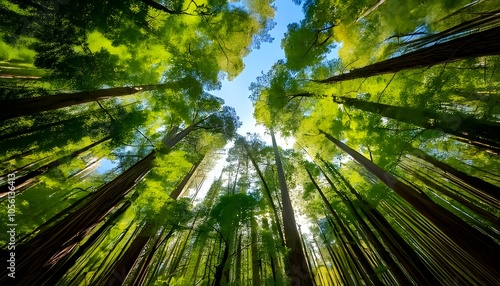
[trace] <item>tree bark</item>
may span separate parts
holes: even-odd
[[[435,203],[422,193],[416,192],[413,188],[397,179],[357,152],[324,131],[320,130],[320,132],[333,143],[347,153],[360,164],[378,178],[398,195],[412,206],[423,216],[440,230],[462,249],[470,255],[472,264],[479,264],[490,274],[489,278],[493,281],[500,277],[500,273],[496,266],[500,255],[500,247],[491,239],[466,223],[444,208]]]
[[[282,212],[285,236],[285,240],[286,246],[290,249],[289,256],[289,261],[290,265],[289,274],[292,285],[311,286],[313,285],[312,279],[305,258],[301,244],[293,209],[291,202],[281,161],[273,130],[271,128],[271,136],[278,175],[282,199],[283,208]]]
[[[171,192],[170,197],[175,200],[179,197],[189,181],[196,172],[198,167],[199,167],[203,160],[205,156],[204,154],[191,168],[189,172],[185,175],[183,179],[173,191]]]
[[[427,129],[441,131],[448,134],[464,139],[466,143],[485,149],[489,149],[496,154],[500,153],[500,123],[481,120],[459,114],[441,114],[429,111],[414,108],[394,106],[372,102],[363,101],[355,98],[339,97],[334,97],[334,101],[365,111],[378,114],[385,117],[390,118]]]
[[[402,70],[433,66],[438,64],[451,62],[469,58],[500,54],[500,27],[495,27],[483,31],[471,34],[442,43],[435,44],[427,47],[392,58],[356,69],[350,71],[350,72],[338,75],[322,80],[315,80],[315,82],[324,83],[330,83],[368,77],[390,73],[394,73]]]
[[[257,224],[254,216],[252,216],[251,219],[251,247],[252,277],[252,285],[255,286],[259,286],[261,285],[260,274],[259,269],[260,269],[259,265],[262,261],[259,259],[257,233]]]
[[[135,94],[139,92],[146,91],[165,89],[173,87],[173,83],[166,83],[168,84],[148,85],[129,87],[119,87],[89,91],[85,91],[73,93],[67,93],[29,98],[6,100],[0,101],[0,121],[9,119],[21,116],[25,116],[44,111],[52,110],[90,102],[97,100],[101,100]]]

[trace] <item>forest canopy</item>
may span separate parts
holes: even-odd
[[[238,1],[204,0],[160,1],[155,0],[83,1],[0,0],[0,220],[1,285],[436,285],[495,285],[499,284],[500,225],[500,0],[420,1],[369,0],[353,1],[321,0],[248,0]],[[245,82],[246,94],[229,89],[229,82]],[[256,125],[238,114],[251,109]],[[300,20],[286,13],[300,7]],[[280,55],[266,52],[270,46],[280,47]],[[261,50],[259,61],[247,60]]]

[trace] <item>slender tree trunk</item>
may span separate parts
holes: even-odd
[[[374,208],[364,199],[360,195],[338,171],[323,160],[321,161],[337,176],[357,199],[360,203],[362,207],[361,209],[369,221],[377,231],[391,252],[403,266],[410,275],[411,279],[418,285],[442,285],[440,283],[429,269],[424,260],[415,251],[394,229],[386,219],[378,210]]]
[[[153,151],[147,156],[135,164],[133,166],[105,185],[92,195],[92,199],[87,202],[78,210],[70,214],[50,228],[43,232],[41,232],[26,245],[18,247],[22,249],[16,269],[20,278],[20,282],[29,285],[35,285],[40,284],[44,281],[47,270],[55,266],[60,260],[73,251],[79,242],[100,222],[113,210],[116,206],[152,168],[156,153]],[[171,148],[192,131],[195,125],[191,125],[171,138],[166,145]],[[0,277],[1,284],[7,276],[6,274]]]
[[[285,245],[285,242],[279,216],[275,205],[272,196],[271,191],[268,186],[262,173],[252,153],[249,149],[246,141],[244,139],[243,142],[243,148],[244,146],[246,152],[249,157],[251,162],[259,177],[264,187],[266,197],[268,198],[270,206],[271,206],[274,216],[278,230],[278,233],[282,243],[282,245]]]
[[[332,278],[331,272],[329,268],[326,260],[321,250],[320,246],[315,237],[313,237],[313,240],[318,250],[319,255],[327,273],[326,274],[328,278],[329,282],[329,285],[334,285],[333,276]]]
[[[137,262],[140,257],[141,252],[149,241],[151,237],[148,232],[151,231],[151,226],[147,225],[143,226],[140,232],[134,239],[123,255],[116,264],[110,272],[108,277],[104,285],[123,285],[125,281],[133,267]]]
[[[135,94],[142,91],[146,91],[166,89],[173,87],[176,84],[168,83],[169,84],[148,85],[129,87],[119,87],[89,91],[85,91],[73,93],[67,93],[29,98],[6,100],[0,101],[0,121],[9,119],[21,116],[25,116],[44,111],[52,110],[95,101]]]
[[[40,167],[33,171],[21,177],[16,178],[15,183],[16,181],[16,189],[23,187],[26,182],[28,182],[34,178],[38,176],[42,175],[51,170],[58,167],[69,160],[77,157],[81,154],[100,144],[106,142],[112,138],[108,136],[85,147],[73,152],[70,154],[60,158],[45,165]],[[9,185],[7,184],[0,187],[0,198],[1,198],[7,195],[9,191]]]
[[[330,83],[368,77],[390,73],[394,73],[402,70],[434,66],[434,65],[451,62],[469,58],[500,54],[500,27],[497,27],[464,36],[442,43],[431,45],[427,47],[392,58],[356,69],[350,71],[350,72],[338,75],[325,79],[315,81],[321,83]]]
[[[177,228],[172,227],[165,237],[162,236],[163,232],[156,238],[154,243],[148,251],[148,253],[141,263],[137,271],[137,275],[130,281],[131,285],[144,285],[149,270],[154,257],[157,253],[158,245],[165,243],[171,238]],[[129,274],[132,269],[131,267],[129,270]],[[150,235],[150,241],[152,238]]]
[[[485,149],[489,149],[496,154],[500,153],[500,125],[499,123],[476,119],[458,114],[441,114],[429,111],[414,108],[394,106],[372,102],[365,101],[354,98],[338,97],[334,97],[334,101],[365,111],[373,113],[427,129],[436,130],[464,139],[466,143]]]
[[[412,167],[402,163],[400,165],[403,170],[408,173],[412,175],[428,186],[437,191],[441,193],[466,207],[485,220],[490,222],[498,226],[500,226],[498,217],[491,213],[481,208],[467,199],[444,186],[432,181],[432,177],[426,177],[424,172],[419,172]]]
[[[490,204],[493,203],[500,204],[500,187],[496,186],[481,179],[467,174],[445,163],[440,161],[418,149],[413,148],[409,150],[411,154],[431,164],[445,173],[449,174],[465,185],[469,190],[473,192],[474,196],[477,197],[483,201],[487,200],[486,202]]]
[[[73,121],[78,120],[77,118],[74,118],[70,119],[62,120],[55,122],[51,123],[32,127],[28,128],[25,128],[21,130],[10,133],[8,133],[0,135],[0,140],[5,140],[9,139],[23,135],[33,133],[38,131],[45,130],[49,128],[65,124],[65,123]]]
[[[285,233],[285,240],[286,246],[290,249],[289,256],[289,260],[290,266],[289,273],[292,285],[311,286],[313,285],[312,278],[307,265],[301,244],[293,209],[289,195],[288,189],[276,141],[273,130],[271,128],[271,134],[276,165],[280,186],[283,208],[283,221]]]
[[[46,285],[56,285],[69,269],[75,264],[79,257],[85,253],[90,247],[100,239],[102,239],[104,233],[108,231],[116,221],[117,218],[126,211],[131,204],[131,201],[126,201],[120,208],[111,215],[101,227],[91,235],[83,245],[79,247],[77,251],[70,256],[70,257],[60,264],[60,266],[56,269],[50,271],[53,273],[47,281]]]
[[[224,274],[226,266],[229,256],[229,243],[225,241],[224,242],[224,249],[220,264],[218,265],[217,265],[215,274],[214,279],[214,284],[215,286],[226,285],[229,281],[228,282],[228,277],[224,277]]]
[[[447,210],[435,203],[422,193],[418,193],[411,187],[397,179],[357,152],[324,131],[320,130],[323,135],[347,153],[354,159],[389,187],[397,194],[415,208],[420,214],[426,218],[447,236],[462,249],[472,257],[470,263],[475,264],[480,264],[483,268],[489,272],[491,281],[496,280],[500,275],[497,265],[500,254],[500,247],[491,239],[466,223]]]
[[[237,247],[236,252],[236,256],[235,275],[235,285],[242,285],[241,280],[241,275],[242,255],[242,244],[241,246],[242,240],[242,235],[241,233],[238,237]]]
[[[50,157],[50,155],[36,160],[28,164],[11,171],[0,176],[0,181],[3,181],[8,179],[8,175],[11,174],[16,174],[16,178],[17,176],[18,178],[17,174],[20,172],[30,168],[37,164],[37,163],[46,159]]]
[[[381,242],[377,238],[363,218],[359,215],[355,208],[353,204],[345,194],[341,193],[323,170],[318,166],[320,170],[330,185],[332,189],[343,202],[346,206],[350,212],[356,219],[370,242],[375,248],[380,256],[387,265],[389,269],[393,274],[399,285],[407,285],[411,283],[404,274],[399,267],[392,257],[385,249]],[[311,173],[306,169],[311,180],[314,180]]]
[[[183,179],[178,185],[172,192],[170,195],[171,198],[175,200],[180,196],[182,192],[185,188],[187,184],[195,173],[202,162],[205,156],[204,154],[191,168],[189,172],[185,175]]]
[[[307,171],[312,182],[330,213],[332,214],[348,241],[354,251],[357,258],[355,262],[359,263],[362,272],[367,273],[368,277],[365,276],[365,282],[369,285],[383,285],[383,284],[378,277],[373,268],[359,246],[353,238],[351,234],[341,219],[331,205],[321,189],[314,179],[311,173],[307,169]]]
[[[255,286],[260,286],[261,284],[260,276],[259,272],[260,264],[258,245],[257,232],[257,223],[254,216],[252,216],[251,221],[251,246],[252,274],[252,285]]]

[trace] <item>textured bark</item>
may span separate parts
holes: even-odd
[[[104,224],[87,239],[85,243],[78,248],[72,255],[63,262],[59,264],[57,269],[52,269],[51,271],[52,273],[50,279],[48,279],[46,285],[55,285],[64,275],[76,262],[80,256],[84,254],[86,250],[90,248],[94,243],[103,238],[103,234],[105,234],[113,225],[118,217],[126,211],[131,204],[131,201],[126,201],[123,205],[108,218]]]
[[[479,32],[471,34],[442,43],[436,44],[411,52],[357,69],[351,70],[350,72],[338,75],[325,79],[315,81],[321,83],[331,83],[354,79],[363,78],[390,73],[394,73],[402,70],[434,66],[434,65],[456,61],[469,58],[500,54],[500,28],[499,26]]]
[[[467,143],[485,149],[489,149],[497,155],[500,151],[500,123],[477,119],[458,114],[454,114],[438,113],[415,108],[394,106],[372,102],[365,101],[354,98],[340,97],[334,97],[334,101],[365,111],[378,114],[382,116],[418,126],[427,129],[440,131],[463,139]]]
[[[159,84],[157,85],[147,85],[131,87],[117,87],[113,88],[89,91],[85,91],[73,93],[67,93],[29,98],[6,100],[0,102],[0,121],[21,116],[29,115],[44,111],[52,110],[95,101],[135,94],[142,91],[147,91],[163,89],[167,89],[173,86],[173,84]]]
[[[273,130],[271,128],[271,134],[274,152],[280,187],[283,207],[283,221],[285,236],[285,240],[286,246],[290,249],[289,256],[289,261],[290,265],[289,274],[292,285],[308,286],[313,285],[312,278],[307,265],[301,244],[293,209],[289,195],[285,177]]]
[[[394,191],[394,192],[411,205],[424,217],[446,235],[450,239],[468,254],[472,258],[471,264],[480,265],[489,273],[489,278],[492,282],[500,276],[497,266],[500,255],[500,247],[490,238],[466,223],[444,208],[435,203],[422,193],[417,191],[413,188],[397,179],[357,152],[325,132],[320,130],[323,135],[347,153],[354,159]]]

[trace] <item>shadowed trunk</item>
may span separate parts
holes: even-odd
[[[424,48],[360,68],[352,70],[350,72],[338,75],[325,79],[315,81],[321,83],[330,83],[368,77],[390,73],[394,73],[402,70],[434,66],[434,65],[451,62],[469,58],[500,54],[500,27],[494,27],[494,28],[471,34],[442,43],[435,44]]]
[[[307,172],[311,181],[315,187],[323,201],[324,204],[335,219],[337,223],[341,229],[352,248],[356,256],[355,263],[359,265],[362,274],[367,273],[365,274],[369,276],[362,275],[365,281],[368,285],[383,285],[373,268],[364,254],[358,244],[354,239],[342,220],[337,213],[333,208],[321,189],[314,179],[311,173],[306,169]]]
[[[271,192],[260,169],[253,155],[250,151],[248,147],[247,142],[243,140],[243,148],[244,146],[246,152],[249,157],[251,162],[255,169],[264,187],[266,197],[268,198],[270,206],[271,206],[274,216],[275,221],[278,229],[278,233],[282,243],[282,245],[285,245],[285,242],[283,233],[280,221],[280,218],[273,200]]]
[[[456,180],[463,183],[463,187],[467,189],[476,197],[484,202],[488,203],[492,205],[500,205],[500,187],[494,185],[481,179],[467,174],[445,163],[440,161],[418,149],[413,148],[409,150],[411,154],[431,164],[445,173],[450,174]]]
[[[19,262],[16,266],[17,273],[20,278],[20,282],[29,285],[34,285],[43,284],[46,278],[45,276],[48,270],[56,266],[59,261],[67,255],[71,253],[81,240],[115,208],[116,206],[152,168],[156,153],[153,151],[147,156],[135,164],[110,182],[103,186],[97,191],[93,193],[91,199],[76,211],[70,214],[48,229],[40,233],[25,245],[19,246],[21,254],[19,258]],[[168,140],[165,140],[167,147],[171,148],[184,138],[193,129],[194,125],[191,125]],[[1,275],[0,284],[6,279],[7,275]]]
[[[426,218],[447,236],[470,256],[469,262],[471,267],[480,265],[487,275],[483,279],[490,282],[495,281],[500,274],[496,266],[500,255],[500,247],[495,242],[485,235],[469,225],[444,208],[435,203],[422,193],[417,191],[388,173],[360,154],[324,131],[320,130],[323,135],[347,153],[360,164],[378,178],[398,195],[416,209],[422,216]]]
[[[312,279],[306,262],[301,243],[299,234],[298,232],[293,209],[289,195],[285,177],[273,130],[271,128],[271,134],[276,165],[279,181],[282,199],[283,208],[282,212],[286,246],[290,249],[289,256],[290,269],[288,270],[292,285],[296,285],[309,286],[313,285]]]
[[[485,149],[489,149],[497,155],[500,151],[500,123],[477,119],[459,114],[450,114],[442,113],[442,114],[415,108],[395,106],[360,100],[355,98],[339,97],[334,97],[335,102],[354,107],[361,110],[373,113],[427,129],[439,131],[464,139],[466,143]]]
[[[142,91],[147,91],[165,89],[171,88],[174,85],[170,83],[168,84],[148,85],[129,87],[119,87],[89,91],[85,91],[73,93],[67,93],[29,98],[15,99],[0,101],[0,121],[21,116],[25,116],[44,111],[52,110],[95,101],[135,94]]]
[[[56,160],[44,165],[36,169],[21,177],[17,177],[15,181],[15,185],[17,190],[21,188],[26,184],[32,181],[36,177],[42,175],[51,170],[58,167],[63,164],[96,146],[111,139],[112,137],[108,136],[85,147],[73,152],[70,154],[62,157]],[[0,198],[1,198],[7,195],[9,191],[9,185],[7,184],[0,187]],[[16,192],[17,194],[20,192]]]

